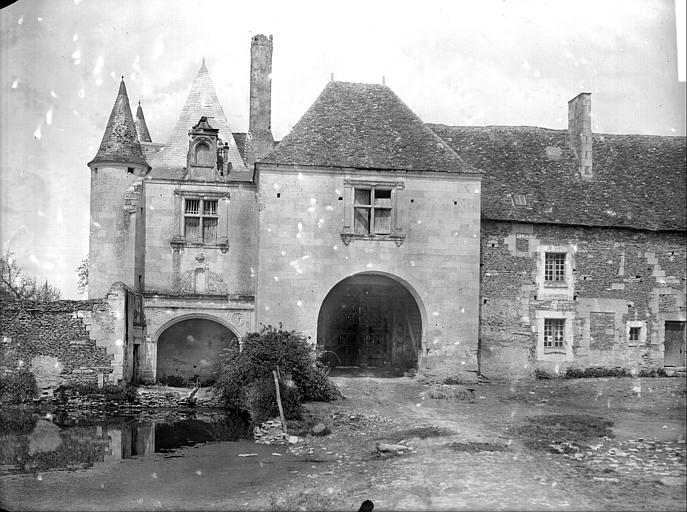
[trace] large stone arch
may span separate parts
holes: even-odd
[[[417,292],[404,280],[395,275],[379,272],[360,272],[344,278],[332,287],[321,304],[318,316],[317,341],[318,348],[324,352],[324,358],[332,365],[343,367],[365,367],[388,368],[401,371],[417,367],[422,348],[423,326],[425,322],[425,310]]]
[[[180,385],[193,380],[198,376],[202,385],[212,382],[214,368],[224,349],[233,346],[238,346],[239,336],[233,326],[219,318],[204,313],[194,313],[179,316],[168,321],[156,331],[154,339],[157,347],[156,356],[156,371],[157,381],[165,384]]]

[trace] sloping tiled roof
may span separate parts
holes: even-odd
[[[103,162],[117,162],[142,165],[146,167],[149,166],[144,158],[131,111],[125,84],[122,79],[119,90],[98,151],[96,155],[88,165]]]
[[[139,138],[139,142],[152,142],[152,140],[145,120],[142,108],[139,101],[137,109],[135,123],[136,130]]]
[[[165,148],[155,152],[154,160],[150,162],[153,167],[155,175],[161,177],[172,177],[179,174],[179,170],[186,166],[189,146],[188,131],[196,125],[202,116],[207,117],[211,125],[219,130],[219,137],[225,142],[229,144],[229,160],[232,165],[233,176],[239,179],[249,174],[246,169],[233,137],[233,133],[226,117],[220,104],[204,60],[192,85],[184,106],[174,127]]]
[[[246,156],[245,151],[246,153],[246,146],[247,132],[234,132],[233,135],[236,144],[240,155],[245,163]]]
[[[457,127],[429,124],[430,128],[441,137],[469,164],[484,170],[486,174],[482,181],[482,217],[487,219],[577,225],[608,226],[655,230],[685,230],[687,226],[685,209],[686,195],[686,137],[593,134],[593,179],[584,181],[580,178],[577,161],[568,144],[567,131],[530,127]],[[510,194],[527,194],[528,207],[515,207]]]
[[[434,134],[393,92],[389,87],[382,85],[331,81],[309,109],[273,151],[260,161],[265,163],[382,169],[479,173],[479,171],[466,165],[447,144]]]

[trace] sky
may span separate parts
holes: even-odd
[[[593,132],[685,136],[684,14],[675,19],[676,7],[684,11],[685,0],[424,0],[420,2],[357,0],[342,2],[305,1],[53,0],[20,0],[0,10],[0,240],[4,250],[12,250],[23,270],[60,288],[66,298],[78,298],[76,268],[88,251],[90,171],[86,165],[96,154],[123,75],[133,109],[140,99],[153,142],[166,142],[203,57],[233,131],[247,131],[250,41],[254,34],[273,35],[272,128],[277,141],[285,136],[331,79],[386,84],[426,122],[456,125],[526,125],[562,129],[567,128],[567,101],[581,92],[592,92]]]

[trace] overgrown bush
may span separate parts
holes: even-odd
[[[550,373],[545,370],[538,368],[537,367],[534,371],[534,375],[536,379],[541,380],[546,380],[553,379],[557,378],[557,376]]]
[[[286,331],[279,327],[267,326],[256,332],[247,334],[242,341],[242,351],[235,347],[226,349],[216,374],[215,391],[222,399],[226,407],[238,411],[248,411],[247,392],[251,383],[267,381],[272,376],[272,371],[278,368],[283,377],[290,376],[301,400],[331,401],[341,396],[337,388],[328,378],[328,369],[316,359],[314,351],[304,336],[293,331]],[[267,394],[268,384],[261,384],[266,389],[261,392]],[[274,394],[274,383],[269,388]],[[251,396],[256,396],[256,391]]]
[[[564,378],[568,379],[583,378],[616,377],[624,377],[631,376],[631,374],[626,368],[606,368],[599,367],[595,368],[567,368]]]
[[[280,415],[276,399],[276,388],[274,380],[271,376],[266,378],[255,381],[248,385],[245,390],[245,406],[254,424],[258,424]],[[288,386],[280,382],[280,397],[285,418],[299,420],[302,416],[303,409],[300,402],[301,399],[299,390],[294,386]]]
[[[658,368],[654,368],[650,370],[644,369],[639,372],[638,377],[667,377],[667,374],[664,368],[660,367]]]
[[[35,377],[29,370],[24,369],[11,373],[0,376],[0,403],[20,403],[38,397],[38,390]]]

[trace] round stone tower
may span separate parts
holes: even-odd
[[[88,163],[91,173],[89,256],[89,298],[98,298],[106,296],[113,282],[120,281],[135,290],[142,290],[143,282],[144,247],[142,243],[145,226],[145,215],[142,194],[142,178],[150,171],[150,167],[145,160],[130,107],[125,84],[122,80],[103,138],[96,156]]]

